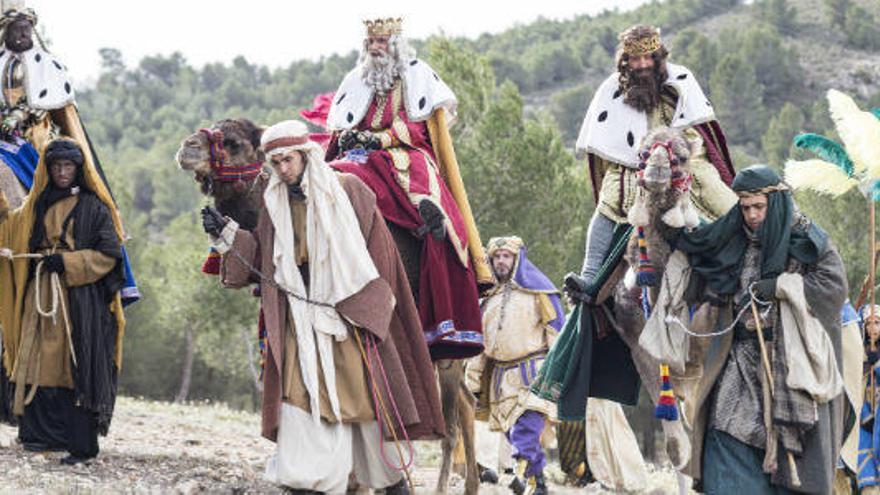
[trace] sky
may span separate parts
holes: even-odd
[[[51,50],[68,66],[75,84],[84,85],[95,79],[100,69],[99,49],[106,46],[120,49],[127,65],[134,67],[143,56],[181,52],[188,61],[198,67],[211,62],[229,62],[238,55],[244,55],[250,62],[280,67],[298,59],[314,59],[335,53],[346,53],[359,47],[363,34],[362,20],[375,17],[400,16],[404,18],[404,34],[411,38],[423,38],[441,32],[451,36],[475,37],[484,32],[496,33],[515,25],[528,23],[541,16],[551,19],[568,19],[580,14],[595,14],[607,9],[629,10],[647,0],[552,0],[511,2],[507,1],[446,0],[435,3],[415,0],[373,1],[333,0],[329,1],[263,0],[234,1],[222,0],[154,0],[135,2],[128,0],[31,0],[25,3],[38,13],[39,27],[51,40]]]

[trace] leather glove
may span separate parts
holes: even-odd
[[[369,151],[382,149],[381,140],[372,133],[368,131],[346,130],[341,133],[338,139],[339,148],[343,152],[359,148]]]
[[[61,254],[56,253],[46,256],[43,260],[43,267],[47,272],[52,273],[57,273],[60,275],[65,272],[65,268],[63,258]]]
[[[215,207],[207,206],[201,210],[202,224],[204,231],[215,238],[219,238],[224,228],[228,221]]]
[[[563,291],[574,303],[581,302],[587,304],[594,304],[596,298],[587,292],[588,283],[584,278],[577,274],[570,272],[564,277]]]
[[[424,224],[417,229],[417,236],[422,237],[429,233],[438,241],[443,240],[446,234],[445,219],[443,212],[436,204],[429,200],[423,199],[418,206],[418,212]]]
[[[345,130],[339,135],[338,140],[338,145],[341,152],[345,152],[350,150],[354,148],[358,141],[357,137],[358,131],[352,130]]]
[[[365,149],[369,151],[378,150],[382,149],[382,145],[381,141],[377,135],[371,133],[367,133],[363,141],[363,145]]]
[[[776,299],[776,287],[777,279],[775,278],[762,279],[754,283],[753,290],[754,294],[763,301],[768,301]]]

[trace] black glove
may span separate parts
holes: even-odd
[[[768,301],[776,299],[776,287],[777,279],[775,278],[762,279],[754,283],[753,288],[754,294],[763,301]]]
[[[563,291],[574,303],[581,302],[588,304],[594,304],[596,298],[587,292],[588,284],[584,278],[577,274],[570,272],[564,277]]]
[[[228,221],[216,208],[209,206],[205,206],[201,211],[203,230],[213,237],[218,238],[221,234],[223,229],[228,222]]]
[[[345,152],[348,151],[356,146],[358,142],[358,138],[357,137],[358,131],[352,130],[345,130],[339,135],[338,140],[338,145],[341,152]]]
[[[338,139],[339,148],[343,152],[360,148],[368,151],[382,149],[381,142],[378,137],[368,131],[346,130],[341,133]]]
[[[367,133],[363,141],[363,147],[369,151],[382,149],[382,144],[380,139],[375,134]]]
[[[56,253],[46,256],[43,260],[43,267],[47,272],[52,273],[57,273],[60,275],[65,272],[65,268],[63,258],[61,254]]]
[[[438,241],[443,240],[446,234],[446,229],[444,221],[445,217],[441,209],[433,202],[427,199],[422,199],[418,206],[418,212],[424,224],[417,229],[417,236],[422,237],[429,233]]]

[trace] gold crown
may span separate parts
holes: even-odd
[[[660,49],[661,43],[659,34],[654,34],[650,36],[624,40],[624,53],[631,56],[638,56],[650,54]]]
[[[372,20],[365,20],[364,24],[366,27],[368,36],[389,36],[402,34],[402,18],[380,18]]]

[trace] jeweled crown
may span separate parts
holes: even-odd
[[[660,49],[661,45],[661,42],[659,34],[651,34],[653,35],[636,38],[625,39],[623,44],[625,54],[632,56],[638,56],[650,54]]]
[[[368,36],[389,36],[402,34],[402,18],[392,18],[381,18],[370,20],[365,20],[364,24],[366,28]]]

